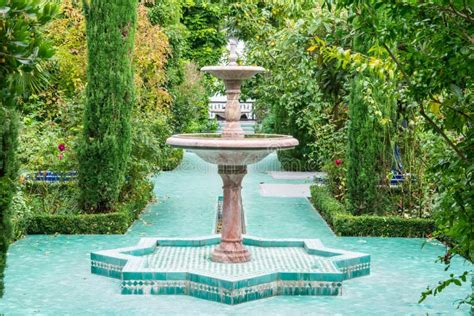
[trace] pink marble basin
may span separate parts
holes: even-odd
[[[167,144],[174,147],[190,149],[201,158],[209,163],[221,165],[246,165],[253,164],[261,160],[274,151],[279,150],[291,149],[298,145],[298,141],[294,138],[286,135],[264,134],[251,134],[247,135],[243,138],[225,138],[218,134],[179,134],[168,138]]]
[[[239,81],[243,80],[248,79],[254,76],[255,74],[264,72],[266,70],[262,67],[254,66],[238,66],[229,65],[225,66],[209,66],[201,68],[201,71],[209,73],[220,79],[225,80],[239,80]]]

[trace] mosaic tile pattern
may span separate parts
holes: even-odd
[[[278,239],[265,239],[245,236],[243,241],[253,257],[250,262],[235,264],[214,263],[210,259],[211,251],[220,241],[219,235],[197,238],[142,238],[137,246],[96,252],[91,254],[91,269],[92,273],[114,278],[121,279],[122,294],[157,295],[187,295],[232,305],[277,295],[341,295],[343,280],[370,274],[370,256],[365,254],[345,251],[326,247],[318,240]]]
[[[204,246],[202,247],[158,247],[154,253],[144,257],[145,263],[145,268],[148,268],[163,271],[177,271],[185,270],[209,272],[221,277],[232,276],[250,275],[258,273],[286,271],[303,272],[318,272],[322,271],[321,260],[318,256],[310,255],[303,248],[297,247],[264,247],[248,246],[246,247],[252,255],[252,259],[250,262],[235,264],[223,264],[210,261],[211,253],[215,246]]]

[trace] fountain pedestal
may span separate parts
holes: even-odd
[[[218,172],[223,181],[223,211],[221,237],[221,243],[212,251],[212,261],[224,263],[240,263],[250,261],[250,252],[243,246],[242,239],[242,212],[241,197],[242,181],[247,172],[247,167],[244,165],[219,165]]]

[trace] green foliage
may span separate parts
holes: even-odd
[[[84,210],[91,213],[104,212],[112,210],[119,196],[125,177],[127,163],[130,152],[130,143],[131,131],[130,120],[131,112],[135,102],[135,94],[132,62],[137,11],[137,1],[123,1],[118,2],[100,2],[94,1],[85,7],[85,13],[87,21],[88,62],[87,71],[87,99],[84,117],[84,129],[78,157],[81,162],[79,170],[79,186],[81,190],[80,203]]]
[[[41,36],[40,28],[46,24],[56,12],[56,6],[52,4],[46,4],[38,0],[0,0],[0,7],[0,138],[0,282],[0,298],[4,293],[3,275],[6,264],[6,254],[11,237],[10,206],[16,189],[15,182],[17,174],[17,164],[15,156],[18,132],[18,120],[17,103],[20,97],[26,97],[28,93],[42,85],[47,78],[41,73],[42,68],[39,64],[52,57],[53,52],[50,46]]]
[[[84,91],[86,84],[86,65],[87,61],[86,32],[85,19],[83,14],[81,2],[74,0],[62,0],[60,6],[60,13],[48,26],[45,30],[44,36],[50,40],[56,49],[54,62],[47,66],[52,74],[50,82],[50,86],[43,95],[47,102],[50,101],[49,106],[53,106],[57,103],[61,103],[55,98],[64,99],[62,98],[74,99]]]
[[[135,127],[132,132],[131,145],[132,146],[130,159],[127,165],[127,180],[121,192],[121,200],[125,200],[129,199],[129,195],[143,191],[143,186],[151,186],[149,176],[163,170],[171,170],[177,167],[181,161],[182,157],[182,150],[173,149],[165,144],[167,138],[171,136],[172,130],[168,117],[160,113],[148,113],[136,110],[132,117],[132,125]]]
[[[182,11],[183,12],[181,22],[187,29],[189,35],[187,39],[189,46],[184,52],[183,57],[194,62],[200,67],[217,64],[221,57],[226,43],[225,33],[221,30],[224,18],[225,8],[220,2],[207,0],[195,0],[193,1],[182,1],[183,4]]]
[[[336,159],[328,161],[323,167],[323,169],[327,174],[327,180],[326,184],[330,193],[337,199],[340,201],[344,201],[346,196],[347,190],[347,182],[346,178],[347,172],[347,163],[345,159],[336,158]]]
[[[51,120],[42,118],[43,102],[29,104],[29,109],[23,111],[23,118],[19,137],[18,158],[22,170],[26,172],[31,172],[51,170],[57,173],[67,172],[77,170],[78,164],[76,150],[80,128],[82,110],[79,104],[70,102],[62,106],[62,111],[51,113]],[[57,147],[61,144],[65,145],[63,152]]]
[[[435,206],[438,235],[444,235],[454,241],[452,247],[449,251],[450,256],[459,254],[472,262],[474,247],[474,226],[473,174],[472,170],[474,146],[472,139],[474,55],[472,49],[472,36],[474,29],[472,4],[467,1],[451,1],[439,0],[423,2],[413,1],[392,1],[370,0],[363,1],[339,0],[335,4],[349,12],[355,36],[369,48],[368,52],[371,56],[378,55],[391,62],[395,67],[399,87],[405,96],[397,111],[411,120],[415,114],[423,118],[425,131],[430,131],[447,145],[427,148],[429,156],[439,157],[430,171],[437,195]]]
[[[19,188],[18,188],[15,195],[12,200],[11,209],[11,218],[13,237],[12,235],[13,240],[18,240],[26,234],[28,227],[28,220],[32,215],[33,211],[28,202],[25,198],[25,193]]]
[[[140,4],[137,11],[138,17],[136,34],[135,35],[135,43],[133,63],[135,73],[134,77],[137,96],[137,107],[148,113],[159,113],[156,115],[166,115],[169,110],[169,107],[172,101],[172,97],[165,88],[168,79],[166,75],[165,69],[170,51],[169,40],[162,28],[158,25],[154,25],[149,21],[147,9]]]
[[[81,212],[78,204],[78,198],[79,192],[76,181],[51,183],[40,181],[24,180],[21,186],[22,198],[34,214],[51,214],[55,215],[72,214],[77,214]]]
[[[470,275],[469,271],[466,271],[460,275],[450,274],[450,278],[442,281],[439,281],[438,285],[434,288],[427,287],[426,291],[422,292],[421,297],[419,303],[423,302],[426,299],[431,295],[436,296],[442,292],[451,285],[462,286],[462,282],[467,282]],[[472,293],[458,303],[458,307],[464,304],[474,305],[474,293]],[[471,282],[474,282],[471,275]]]
[[[166,1],[154,1],[153,4],[150,4],[149,17],[150,22],[155,25],[159,25],[163,27],[179,24],[182,17],[182,0],[168,0]]]
[[[289,20],[296,20],[315,7],[320,1],[314,0],[300,0],[296,1],[280,0],[254,0],[248,1],[230,0],[226,0],[225,3],[228,8],[227,26],[231,32],[238,37],[247,41],[253,39],[256,34],[263,35],[265,30],[269,31],[273,29],[280,29],[284,27]]]
[[[323,187],[313,186],[311,190],[312,201],[314,206],[331,226],[336,234],[342,236],[363,236],[386,237],[423,237],[430,236],[435,228],[434,221],[430,219],[412,218],[406,218],[394,216],[371,216],[367,215],[357,216],[352,215],[341,203],[331,196],[327,189]]]
[[[163,151],[162,159],[160,165],[163,171],[169,171],[173,170],[178,167],[178,166],[181,162],[183,159],[184,151],[180,149],[176,149],[169,147],[166,146],[162,149]]]
[[[176,132],[194,132],[205,131],[201,128],[206,126],[208,119],[208,94],[206,89],[205,89],[203,77],[199,72],[194,64],[188,62],[184,67],[184,75],[186,79],[180,84],[172,88],[171,91],[175,98],[172,108],[173,120],[173,125]]]
[[[210,127],[207,118],[207,108],[208,96],[212,88],[211,80],[207,77],[202,77],[198,73],[196,68],[217,63],[221,56],[226,42],[224,34],[221,29],[223,18],[223,8],[221,3],[207,0],[189,1],[161,1],[154,2],[150,9],[149,14],[151,23],[160,25],[169,39],[170,49],[169,56],[166,67],[166,75],[167,79],[166,86],[173,99],[170,103],[170,107],[174,132],[193,131],[209,131]]]
[[[270,71],[249,83],[250,90],[244,92],[256,100],[258,119],[262,121],[267,132],[289,134],[297,138],[301,144],[294,150],[278,154],[284,168],[295,170],[303,170],[320,169],[328,160],[341,153],[337,145],[344,141],[344,135],[338,131],[344,127],[347,108],[344,101],[345,91],[345,79],[347,71],[336,67],[336,62],[320,58],[315,58],[313,50],[306,50],[310,43],[310,39],[316,34],[323,37],[330,36],[335,43],[347,43],[347,37],[343,19],[320,12],[314,1],[292,2],[276,1],[242,2],[231,1],[231,15],[229,23],[237,34],[245,39],[247,47],[246,63],[261,65]],[[337,28],[338,32],[332,32]]]
[[[178,1],[180,0],[166,1],[161,0],[154,2],[150,9],[149,13],[150,21],[154,24],[161,25],[170,39],[172,50],[172,54],[171,61],[182,59],[194,62],[200,67],[217,63],[221,57],[226,41],[225,35],[222,30],[222,26],[224,18],[225,8],[220,2],[206,0]],[[175,65],[173,62],[173,69]]]
[[[0,134],[2,145],[0,148],[0,297],[3,296],[3,274],[6,264],[6,253],[12,236],[11,235],[12,230],[10,220],[11,213],[10,210],[11,201],[16,189],[14,182],[16,177],[17,165],[15,158],[15,151],[17,143],[18,125],[18,115],[16,109],[11,106],[7,106],[3,104],[0,108]]]

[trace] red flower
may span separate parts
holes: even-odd
[[[61,152],[58,156],[59,160],[62,160],[64,156]]]
[[[335,162],[336,165],[338,166],[342,164],[342,160],[338,159],[336,159]]]
[[[59,151],[63,152],[64,151],[66,147],[65,148],[65,144],[62,143],[58,145],[58,147]]]

